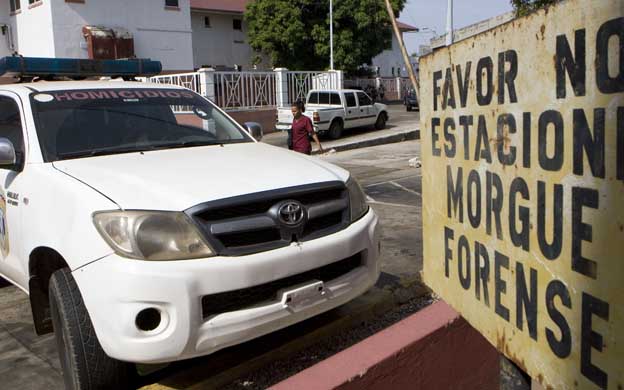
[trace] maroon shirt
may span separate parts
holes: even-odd
[[[308,136],[314,133],[312,122],[309,117],[302,114],[298,119],[293,119],[292,128],[292,140],[293,150],[299,152],[307,154],[311,154],[311,145]]]

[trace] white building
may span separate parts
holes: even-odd
[[[157,59],[162,61],[164,70],[189,70],[193,68],[192,58],[193,54],[190,8],[190,0],[60,0],[2,0],[0,7],[0,22],[6,25],[2,29],[4,39],[0,47],[0,55],[9,55],[12,49],[24,56],[88,58],[97,57],[102,47],[110,47],[112,33],[131,39],[134,53],[137,57]],[[86,35],[93,35],[98,45],[92,54]],[[105,29],[89,30],[88,26],[97,26]]]
[[[379,77],[408,77],[408,72],[405,66],[401,51],[400,46],[396,37],[393,32],[392,37],[392,45],[390,49],[384,51],[372,59],[372,65],[373,69],[379,69],[378,74]],[[401,22],[397,21],[398,26],[401,33],[419,30],[417,28]],[[412,66],[417,68],[417,62],[413,62]],[[414,60],[411,56],[409,60]]]
[[[89,58],[128,58],[129,48],[136,57],[160,60],[166,72],[187,71],[206,65],[221,69],[232,69],[236,65],[250,70],[255,54],[248,43],[246,23],[242,20],[247,0],[24,0],[0,0],[0,22],[1,28],[0,57],[16,52],[23,56]],[[260,67],[271,68],[265,59]],[[113,43],[121,37],[120,44]]]
[[[253,0],[0,0],[0,57],[17,53],[24,56],[46,57],[93,58],[124,58],[133,56],[161,61],[165,73],[190,71],[205,66],[210,66],[218,70],[233,69],[237,65],[243,70],[253,69],[256,54],[249,45],[247,34],[248,29],[243,17],[246,5]],[[378,66],[382,77],[407,76],[397,40],[393,37],[391,49],[385,51],[373,59],[373,66]],[[271,69],[272,65],[266,56],[262,56],[256,69]],[[414,31],[414,27],[399,22],[401,32]]]
[[[252,69],[254,59],[257,55],[249,45],[247,33],[247,25],[243,18],[246,5],[252,0],[191,0],[191,22],[193,34],[193,63],[195,68],[210,66],[218,70],[222,68],[231,69],[236,64],[244,70]],[[257,69],[271,69],[272,65],[265,56],[261,56],[261,62],[257,65]]]

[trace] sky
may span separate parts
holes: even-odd
[[[443,0],[407,0],[406,4],[398,19],[402,22],[412,25],[421,29],[427,27],[436,31],[438,35],[444,35],[446,28],[446,23],[447,1]],[[509,0],[453,0],[453,18],[454,29],[456,29],[511,11],[512,7]],[[416,52],[420,44],[429,44],[429,40],[435,35],[431,32],[427,31],[428,32],[406,33],[403,36],[409,54]]]

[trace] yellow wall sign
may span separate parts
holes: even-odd
[[[595,388],[624,389],[624,2],[620,0],[568,0],[437,51],[421,59],[421,89],[423,174],[424,280],[501,351],[546,387],[580,389]]]

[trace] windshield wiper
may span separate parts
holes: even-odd
[[[222,141],[217,141],[197,140],[195,141],[175,142],[149,145],[118,148],[102,148],[87,150],[75,151],[57,154],[58,159],[68,159],[106,155],[120,154],[127,153],[149,151],[163,149],[178,148],[198,146],[224,145]]]
[[[67,159],[98,156],[105,155],[121,154],[125,153],[138,152],[153,150],[155,148],[152,146],[147,146],[139,147],[133,146],[135,147],[113,148],[102,148],[87,150],[76,151],[64,153],[58,153],[57,156],[61,159]]]
[[[198,146],[205,146],[222,145],[225,143],[222,141],[195,140],[197,141],[191,141],[175,142],[159,144],[152,145],[152,149],[161,149],[178,148]]]

